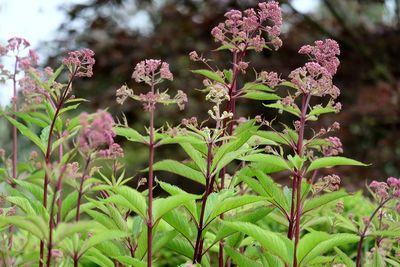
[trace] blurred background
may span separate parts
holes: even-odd
[[[87,47],[96,52],[94,75],[91,79],[80,80],[75,86],[75,95],[89,99],[83,110],[93,110],[109,107],[114,116],[121,118],[121,113],[125,113],[131,125],[143,133],[146,117],[139,103],[128,101],[122,107],[115,102],[115,90],[126,83],[137,92],[145,90],[130,79],[135,64],[144,58],[159,58],[170,63],[175,78],[173,82],[161,84],[174,94],[178,90],[184,90],[190,97],[188,107],[183,112],[174,107],[162,107],[158,114],[158,122],[178,123],[182,118],[196,115],[201,120],[206,118],[209,106],[204,104],[204,95],[193,89],[201,87],[201,79],[191,74],[188,70],[203,67],[189,61],[188,54],[192,49],[216,61],[220,68],[229,66],[230,58],[228,53],[210,51],[218,47],[210,35],[211,29],[224,19],[223,14],[231,8],[244,9],[257,6],[258,1],[246,0],[96,0],[50,1],[42,0],[0,0],[0,41],[3,45],[9,38],[16,35],[29,39],[41,56],[41,65],[56,68],[67,51]],[[337,171],[342,175],[343,183],[350,189],[359,188],[372,179],[384,179],[389,176],[400,177],[400,0],[281,0],[284,17],[283,47],[275,52],[251,53],[249,59],[256,70],[278,71],[284,78],[293,69],[303,65],[306,58],[296,53],[303,44],[312,44],[316,39],[331,38],[337,40],[341,48],[341,65],[334,81],[342,92],[340,99],[344,107],[340,115],[324,116],[320,124],[326,126],[335,121],[341,122],[341,129],[338,134],[344,144],[344,155],[371,164],[368,168],[344,168]],[[125,143],[126,164],[132,175],[145,164],[147,153],[145,148]],[[275,111],[266,111],[261,103],[239,100],[239,115],[248,116],[263,114],[268,120],[278,115]],[[8,148],[11,138],[11,129],[3,120],[0,125],[0,147]],[[11,89],[7,84],[0,87],[1,105],[7,105]],[[176,148],[166,147],[157,156],[176,154]]]

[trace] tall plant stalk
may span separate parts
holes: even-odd
[[[202,256],[203,246],[204,240],[202,236],[205,225],[204,224],[205,207],[206,207],[208,197],[212,191],[214,180],[211,176],[211,168],[213,156],[212,155],[212,148],[213,144],[212,140],[208,140],[207,151],[207,158],[206,181],[205,192],[202,201],[199,223],[197,227],[197,235],[194,252],[193,259],[193,264],[201,262]]]
[[[61,94],[58,104],[57,104],[54,116],[50,125],[46,151],[45,158],[45,168],[50,166],[51,160],[52,138],[56,121],[63,105],[65,103],[66,97],[74,79],[78,70],[77,68],[72,74],[70,79],[65,89]],[[47,209],[47,201],[48,189],[49,179],[47,171],[45,172],[43,190],[44,190],[43,197],[43,206]],[[40,244],[39,267],[43,267],[44,253],[44,241],[41,239]]]
[[[360,235],[360,240],[357,247],[357,248],[356,267],[361,267],[362,253],[363,242],[364,242],[368,228],[369,228],[374,217],[375,217],[379,210],[381,210],[386,203],[391,200],[391,198],[387,198],[387,199],[381,202],[380,204],[374,211],[369,218],[368,221]]]
[[[150,267],[152,266],[152,256],[153,234],[153,184],[154,176],[153,172],[154,156],[155,149],[154,136],[154,109],[150,109],[149,135],[149,163],[148,186],[148,208],[147,231],[147,245],[148,249],[147,254],[147,266]],[[152,74],[151,92],[154,94],[154,71]]]
[[[295,186],[292,190],[292,207],[291,214],[293,214],[293,207],[294,199],[296,199],[296,213],[294,221],[294,237],[295,241],[294,250],[294,254],[293,256],[294,262],[293,266],[296,267],[298,266],[297,259],[297,253],[298,243],[300,239],[300,224],[302,208],[301,205],[301,186],[303,175],[301,170],[296,170],[296,172],[294,175],[295,182],[293,183]],[[303,157],[303,148],[304,134],[306,119],[307,110],[311,95],[309,94],[304,94],[302,98],[301,110],[300,123],[299,134],[297,143],[296,148],[296,153],[300,158]],[[293,235],[293,229],[292,232]]]

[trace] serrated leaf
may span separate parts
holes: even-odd
[[[121,263],[125,265],[128,265],[134,267],[146,267],[147,265],[147,263],[146,263],[135,258],[134,258],[127,256],[117,256],[119,257],[114,257],[114,259]]]
[[[225,199],[221,202],[216,203],[213,208],[211,213],[210,214],[206,219],[206,224],[220,215],[226,212],[246,205],[260,201],[267,200],[267,198],[258,196],[245,195],[241,196],[240,195],[238,196],[234,196],[230,198]]]
[[[91,221],[79,221],[77,222],[67,223],[63,222],[59,223],[56,228],[55,230],[54,237],[53,241],[54,240],[55,244],[60,242],[69,237],[77,233],[86,232],[90,229],[93,229],[95,222]]]
[[[347,267],[354,267],[356,266],[352,259],[342,251],[339,248],[335,247],[334,248],[335,252],[337,253],[339,257],[345,265]]]
[[[15,126],[21,133],[23,135],[33,142],[34,144],[38,146],[38,147],[43,153],[44,155],[46,152],[46,148],[43,144],[40,138],[34,133],[26,127],[26,126],[12,118],[8,116],[5,116],[9,122]]]
[[[331,156],[333,157],[329,157],[319,158],[313,161],[308,168],[307,171],[308,172],[318,169],[323,168],[330,168],[330,167],[347,165],[356,166],[367,166],[367,164],[365,164],[356,160],[351,159],[349,158],[337,156]]]
[[[245,94],[241,97],[254,100],[266,101],[271,100],[277,100],[281,99],[281,97],[277,95],[272,93],[268,93],[260,91],[252,90],[247,90]]]
[[[336,200],[344,197],[349,196],[346,192],[341,190],[342,191],[337,191],[324,194],[320,196],[315,197],[307,201],[306,202],[303,209],[303,214],[309,211],[320,207],[326,204]]]
[[[258,83],[248,82],[243,86],[243,90],[256,90],[270,92],[274,92],[275,90],[263,84]]]
[[[282,158],[278,156],[274,155],[264,154],[258,153],[256,154],[251,154],[240,158],[240,160],[254,162],[259,162],[265,164],[274,165],[278,167],[282,170],[290,170],[290,168],[287,162]]]
[[[120,186],[115,188],[114,187],[113,191],[120,196],[121,196],[126,199],[129,208],[140,215],[144,218],[146,217],[147,211],[146,199],[145,198],[140,192],[127,186]]]
[[[214,81],[216,81],[222,84],[224,84],[225,83],[223,78],[221,77],[216,73],[212,71],[204,69],[200,69],[198,70],[193,70],[191,71],[192,73],[199,74]]]
[[[259,263],[253,260],[238,252],[232,248],[228,246],[225,246],[224,248],[226,252],[232,259],[235,264],[240,267],[261,267],[263,266]]]
[[[171,160],[161,160],[163,161],[156,162],[153,166],[153,170],[158,171],[165,171],[173,173],[187,178],[203,185],[205,185],[205,178],[203,174],[199,171],[196,170],[177,161]]]
[[[197,198],[198,197],[193,195],[187,194],[179,194],[181,195],[176,195],[165,198],[161,198],[154,200],[153,205],[153,216],[155,221],[158,221],[164,214],[177,207]]]
[[[360,238],[358,235],[352,234],[340,233],[342,234],[338,234],[330,235],[329,239],[326,240],[318,243],[315,247],[305,254],[303,258],[299,260],[299,263],[303,266],[307,266],[308,263],[318,256],[322,255],[335,247],[348,244],[359,242]]]
[[[121,127],[115,127],[113,128],[118,136],[120,136],[124,137],[128,140],[132,142],[146,143],[146,141],[144,137],[138,132],[135,130],[131,128]]]
[[[264,106],[277,109],[280,110],[285,111],[294,115],[298,117],[300,117],[301,111],[300,112],[299,108],[295,108],[291,106],[284,105],[280,103],[274,103],[270,104],[263,104]]]
[[[227,226],[243,233],[251,237],[259,242],[264,249],[273,254],[277,256],[286,263],[290,264],[292,260],[291,260],[290,256],[292,252],[292,248],[288,248],[287,245],[288,243],[283,240],[287,237],[284,237],[276,233],[265,230],[253,224],[242,222],[224,222]]]

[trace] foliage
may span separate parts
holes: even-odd
[[[365,166],[362,162],[337,155],[344,152],[339,138],[328,135],[340,128],[339,122],[316,131],[311,125],[327,113],[338,113],[342,105],[336,100],[341,91],[332,82],[339,65],[339,47],[334,40],[329,39],[301,47],[298,53],[308,55],[309,61],[289,74],[287,79],[274,72],[256,71],[253,80],[246,81],[250,65],[247,58],[250,53],[279,49],[283,42],[279,38],[282,22],[281,11],[277,2],[259,3],[257,8],[244,11],[232,10],[225,14],[226,20],[210,32],[219,45],[215,53],[229,53],[233,59],[231,69],[221,69],[210,60],[193,51],[189,55],[190,59],[203,65],[205,69],[196,69],[191,72],[203,81],[206,104],[211,106],[204,121],[195,117],[183,119],[180,125],[155,127],[159,105],[176,104],[182,110],[188,101],[185,93],[179,90],[173,98],[160,86],[164,81],[173,79],[168,63],[153,59],[140,61],[134,69],[132,79],[149,87],[147,94],[139,94],[125,84],[116,91],[117,102],[122,105],[129,99],[140,102],[149,121],[145,132],[131,128],[124,117],[116,123],[110,113],[101,109],[92,114],[83,113],[74,117],[71,113],[85,100],[73,97],[75,79],[93,76],[94,53],[88,49],[70,52],[56,72],[48,68],[43,71],[34,68],[35,54],[31,50],[26,58],[19,54],[30,45],[25,39],[11,38],[8,45],[0,48],[1,55],[12,55],[15,60],[14,72],[1,69],[4,78],[13,81],[15,92],[18,81],[24,94],[22,98],[15,93],[11,107],[0,113],[13,127],[13,152],[1,151],[2,167],[0,171],[6,193],[1,199],[0,222],[2,263],[7,266],[110,266],[169,266],[173,264],[183,266],[310,266],[340,265],[371,266],[399,265],[398,257],[400,250],[398,242],[400,203],[400,179],[391,177],[385,182],[373,182],[368,186],[374,199],[370,201],[359,194],[352,195],[339,189],[341,178],[334,174],[319,177],[319,170],[342,165]],[[129,185],[133,177],[128,176],[122,163],[124,152],[115,139],[118,135],[148,148],[148,166],[139,172],[147,177],[138,179],[136,189]],[[294,123],[286,125],[260,115],[253,118],[239,117],[236,108],[242,99],[262,102],[266,108],[292,117]],[[166,172],[196,182],[204,188],[201,193],[188,192],[155,176]],[[17,131],[37,147],[26,161],[18,161]],[[158,160],[154,155],[163,146],[172,146],[188,155],[184,161],[172,157]],[[168,196],[154,197],[153,192],[157,186]],[[287,178],[285,184],[277,183],[278,176]],[[136,159],[126,158],[128,164]]]

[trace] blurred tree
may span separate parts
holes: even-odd
[[[286,75],[294,68],[302,64],[302,58],[295,55],[301,45],[322,38],[334,38],[340,43],[342,52],[341,59],[342,63],[335,81],[342,90],[341,100],[345,108],[338,119],[343,127],[340,133],[347,155],[373,164],[370,168],[357,169],[357,173],[342,171],[345,176],[363,178],[383,178],[389,175],[400,175],[400,63],[400,0],[320,0],[316,9],[308,13],[303,13],[296,9],[290,0],[281,1],[286,19],[285,31],[283,37],[284,46],[277,52],[272,53],[266,52],[261,56],[253,57],[255,69],[276,70]],[[206,113],[208,107],[203,106],[202,95],[191,89],[200,86],[201,80],[193,76],[188,70],[197,67],[189,62],[187,54],[191,51],[195,50],[228,65],[230,61],[223,53],[208,53],[209,47],[216,48],[209,31],[223,19],[223,14],[230,8],[245,9],[256,5],[258,1],[229,0],[92,0],[84,4],[78,4],[65,7],[70,19],[61,26],[60,31],[65,33],[64,37],[51,43],[56,47],[68,50],[83,46],[89,47],[97,53],[94,77],[80,86],[79,96],[90,98],[94,108],[110,106],[117,116],[121,108],[115,103],[115,91],[119,85],[129,82],[133,67],[137,62],[145,58],[160,58],[170,63],[176,80],[168,86],[186,91],[191,97],[188,109],[177,117],[174,109],[165,108],[159,119],[175,123],[176,119]],[[131,106],[125,105],[123,110],[130,121],[135,122],[140,128],[142,117],[141,107],[133,104]],[[240,114],[259,114],[266,111],[261,107],[250,105],[241,105]],[[49,59],[50,65],[59,55],[55,54]],[[135,83],[134,90],[143,90]],[[127,154],[139,152],[129,150]],[[326,123],[332,122],[327,118]],[[353,183],[354,179],[347,179]]]

